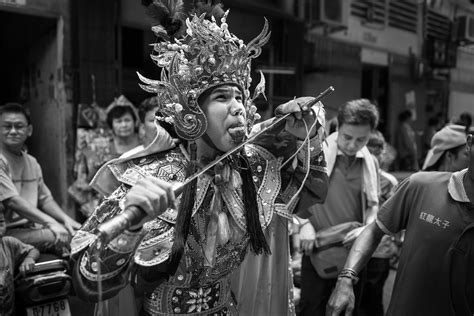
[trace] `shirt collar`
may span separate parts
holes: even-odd
[[[448,186],[448,191],[450,195],[455,201],[462,202],[466,202],[470,203],[471,202],[468,197],[464,187],[463,184],[463,178],[465,174],[466,174],[468,169],[464,169],[462,170],[457,172],[453,172],[453,173],[450,178]]]

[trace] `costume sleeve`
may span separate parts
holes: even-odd
[[[305,180],[303,188],[299,195],[299,201],[294,212],[299,215],[315,204],[324,203],[327,194],[328,184],[328,178],[326,170],[326,161],[321,146],[321,141],[317,135],[309,144],[309,154],[308,151],[308,144],[303,144],[302,140],[296,142],[297,149],[302,148],[297,152],[296,163],[291,166],[286,166],[282,170],[282,180],[284,187],[286,183],[286,192],[290,191],[296,193]]]
[[[44,182],[42,172],[40,165],[36,163],[37,174],[38,180],[38,208],[42,209],[42,206],[54,200],[51,193],[49,189]]]
[[[7,164],[5,160],[0,157],[0,202],[2,202],[14,196],[20,195],[19,194],[9,174],[9,169]]]
[[[82,228],[76,233],[71,242],[71,249],[73,265],[72,277],[76,293],[82,299],[89,302],[98,302],[98,275],[100,270],[102,285],[102,299],[107,299],[114,296],[132,280],[132,285],[152,286],[163,279],[161,272],[166,272],[163,264],[149,264],[150,269],[146,269],[134,263],[136,255],[145,261],[156,256],[157,247],[145,249],[150,251],[139,251],[137,248],[141,241],[164,232],[173,232],[172,225],[158,218],[153,221],[152,229],[143,229],[136,232],[126,231],[99,250],[97,239],[97,227],[123,211],[122,202],[128,189],[127,185],[122,184],[118,189],[105,199],[84,224]],[[168,257],[163,257],[164,262]]]
[[[98,298],[97,284],[99,271],[101,276],[103,291],[102,299],[107,299],[114,296],[127,284],[128,276],[128,269],[135,249],[142,237],[141,232],[124,232],[105,246],[101,247],[97,240],[97,227],[102,224],[123,211],[119,205],[126,192],[122,186],[109,197],[103,201],[75,235],[71,242],[71,248],[73,265],[73,282],[77,295],[86,301],[92,302],[96,302]]]
[[[412,201],[416,198],[414,192],[415,186],[410,176],[400,183],[394,194],[384,203],[378,212],[376,222],[378,225],[386,234],[393,235],[406,228],[410,213]]]
[[[308,171],[309,173],[302,190],[299,195],[299,201],[296,207],[296,213],[302,212],[311,206],[318,203],[323,203],[327,195],[328,181],[328,177],[326,171],[326,161],[322,150],[322,146],[324,131],[320,123],[317,123],[318,133],[309,142],[309,149],[307,142],[305,143],[289,133],[284,129],[285,125],[284,123],[278,125],[270,129],[258,136],[254,143],[257,144],[271,152],[274,156],[283,158],[283,162],[286,163],[281,170],[283,192],[282,196],[287,202],[297,193]],[[255,133],[265,128],[272,123],[272,120],[267,120],[255,126],[251,133]],[[309,165],[308,162],[308,148],[309,150]]]
[[[34,247],[28,244],[26,244],[22,242],[18,239],[10,236],[4,236],[3,238],[5,243],[9,248],[12,255],[12,259],[14,266],[15,271],[17,269],[19,265],[28,254]]]

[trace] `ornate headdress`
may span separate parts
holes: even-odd
[[[176,18],[182,16],[177,7],[182,6],[182,1],[175,1],[172,10],[166,7],[169,3],[164,4],[158,0],[154,0],[151,5],[161,10],[159,18],[161,24],[152,27],[153,32],[163,41],[154,44],[154,53],[151,57],[162,70],[160,80],[153,80],[146,78],[138,73],[140,79],[144,84],[139,85],[146,91],[157,94],[160,99],[162,119],[173,124],[178,135],[182,138],[188,140],[194,140],[202,136],[207,128],[207,120],[198,103],[199,96],[208,89],[225,84],[235,85],[242,91],[244,98],[244,105],[247,111],[247,128],[249,132],[257,115],[250,107],[259,95],[264,93],[265,83],[263,75],[252,96],[250,96],[251,72],[251,60],[259,56],[261,52],[261,47],[268,41],[270,34],[267,19],[261,33],[247,45],[233,34],[229,32],[226,21],[228,10],[220,19],[220,25],[212,15],[208,20],[205,13],[195,13],[184,22],[186,29],[184,34],[174,38],[168,31],[164,21],[169,24],[171,14]],[[163,8],[169,10],[163,15]],[[177,29],[175,22],[172,28]]]

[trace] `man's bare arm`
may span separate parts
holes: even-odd
[[[10,198],[4,201],[5,206],[10,209],[14,211],[25,218],[31,221],[36,223],[41,224],[49,228],[55,235],[56,239],[64,243],[69,243],[69,234],[65,227],[49,215],[40,210],[35,207],[30,203],[21,197],[22,196],[17,195]]]
[[[356,240],[353,245],[345,264],[344,269],[348,269],[354,271],[357,275],[368,262],[384,234],[384,233],[375,222],[373,222],[367,226]],[[326,313],[327,316],[336,316],[342,314],[347,316],[352,315],[355,301],[353,289],[353,281],[351,278],[343,277],[339,277],[334,290],[328,302]]]
[[[46,226],[51,223],[55,223],[56,221],[54,218],[44,213],[40,210],[36,208],[27,201],[18,195],[10,198],[4,201],[5,206],[10,209],[17,213],[23,217],[33,222],[41,224]]]
[[[371,257],[385,233],[378,226],[375,221],[374,221],[367,226],[356,240],[353,245],[350,252],[345,264],[344,268],[349,268],[359,273],[367,263]]]
[[[68,230],[72,235],[74,234],[73,230],[79,229],[81,225],[73,219],[61,209],[61,207],[54,200],[50,200],[42,206],[42,210],[49,215],[54,218],[59,222],[64,224]]]

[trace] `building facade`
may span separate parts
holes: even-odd
[[[472,1],[452,0],[416,0],[300,0],[297,4],[296,13],[306,24],[305,72],[303,82],[303,94],[311,94],[315,87],[319,90],[330,84],[334,86],[337,93],[327,98],[328,117],[334,116],[339,105],[348,100],[363,97],[373,100],[378,104],[381,114],[380,129],[389,141],[393,138],[397,125],[398,114],[407,108],[415,114],[414,126],[421,138],[429,119],[436,117],[444,121],[465,111],[473,112],[472,99],[474,88],[472,75],[474,53],[470,36],[463,36],[462,27],[468,32],[469,26],[460,25],[464,16],[472,15],[474,5]]]
[[[473,111],[472,100],[474,96],[474,30],[474,5],[468,0],[223,0],[224,7],[231,10],[228,22],[233,33],[247,41],[256,36],[264,25],[264,16],[268,19],[272,33],[270,40],[253,66],[254,85],[258,82],[260,72],[265,73],[267,102],[263,98],[256,103],[263,118],[271,117],[275,106],[301,95],[316,95],[331,85],[337,90],[325,100],[329,119],[334,116],[337,108],[347,100],[363,97],[376,101],[381,111],[381,130],[390,142],[395,132],[398,113],[407,108],[416,114],[415,128],[421,132],[431,117],[438,116],[446,120],[465,111]],[[72,202],[68,198],[67,189],[73,179],[75,137],[78,104],[95,102],[104,108],[122,93],[136,105],[150,95],[138,88],[136,70],[151,78],[159,78],[159,71],[150,58],[154,36],[150,29],[151,23],[140,0],[0,0],[0,61],[2,68],[0,103],[15,101],[25,104],[33,114],[34,134],[27,147],[43,166],[44,176],[55,197],[68,211],[73,212]],[[184,0],[185,9],[190,10],[193,0]]]

